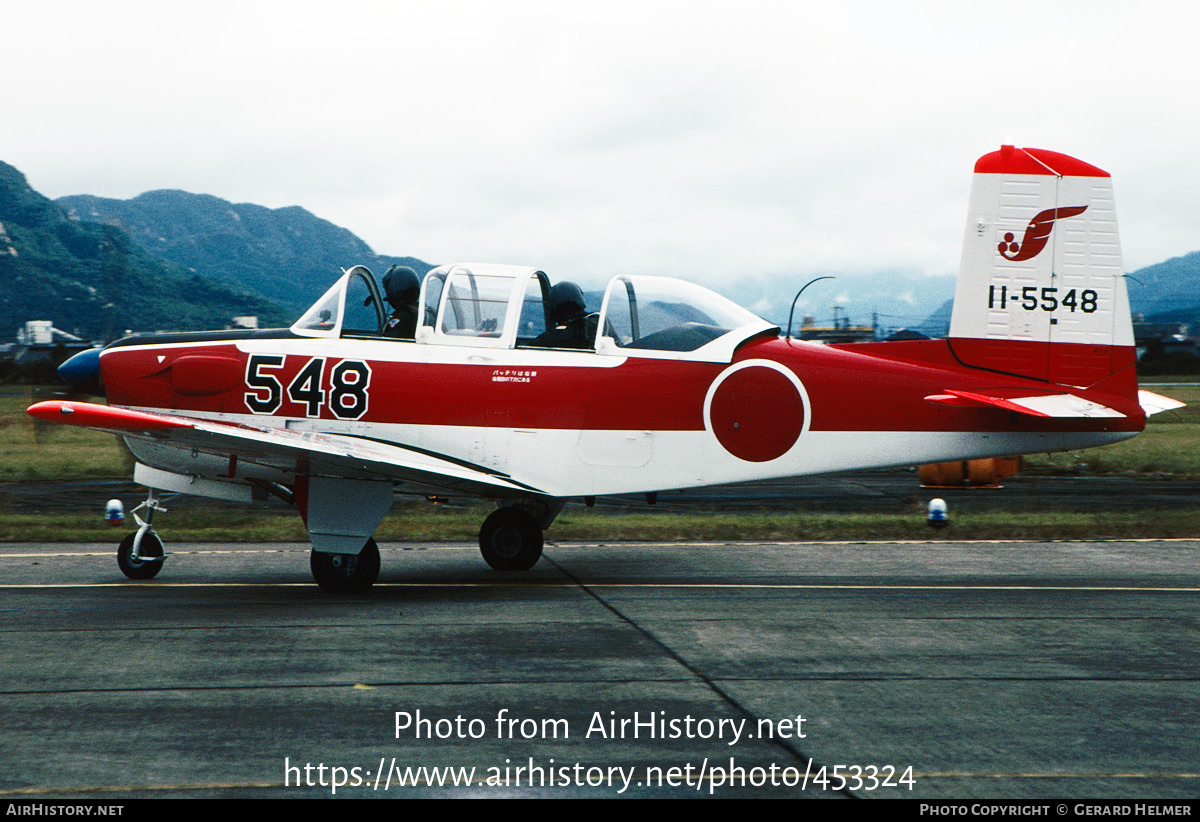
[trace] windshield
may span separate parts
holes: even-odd
[[[292,330],[300,333],[309,332],[329,333],[336,328],[340,320],[343,291],[343,279],[336,283],[292,326]]]

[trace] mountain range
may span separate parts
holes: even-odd
[[[172,190],[155,190],[124,201],[79,194],[52,201],[33,190],[19,170],[0,162],[0,337],[9,338],[25,320],[42,319],[87,338],[109,338],[126,330],[221,328],[234,316],[257,315],[261,326],[287,326],[350,265],[365,264],[379,276],[392,264],[406,264],[422,275],[433,266],[415,257],[380,255],[349,230],[322,219],[298,206],[272,209],[252,204],[235,204],[215,196]],[[841,275],[808,287],[794,309],[793,330],[809,315],[819,326],[838,322],[892,329],[907,327],[934,336],[946,334],[955,277],[893,271],[866,275]],[[1155,322],[1186,322],[1200,328],[1200,251],[1131,272],[1129,288],[1132,310]],[[786,328],[795,293],[812,278],[762,274],[718,285],[716,290]],[[569,272],[549,272],[552,278],[569,277]]]
[[[63,208],[32,189],[20,171],[0,161],[0,307],[0,336],[12,340],[18,327],[28,320],[52,320],[57,327],[86,338],[111,338],[129,329],[184,328],[221,328],[235,315],[257,315],[269,323],[285,323],[290,313],[278,303],[236,283],[190,270],[146,251],[121,230],[108,224],[68,220]]]
[[[100,223],[120,229],[147,252],[186,268],[267,296],[299,314],[308,307],[336,280],[344,268],[363,263],[379,276],[392,264],[408,265],[422,275],[432,267],[417,258],[380,256],[352,232],[317,217],[299,206],[272,209],[252,204],[234,204],[214,196],[174,190],[154,190],[125,201],[85,195],[68,196],[55,200],[72,221]]]

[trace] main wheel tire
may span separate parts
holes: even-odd
[[[314,579],[323,590],[330,593],[360,593],[370,588],[378,578],[380,567],[380,558],[378,546],[373,538],[369,538],[359,554],[338,554],[315,551],[311,551],[310,566]]]
[[[481,552],[486,562],[494,569],[502,571],[520,571],[529,569],[537,562],[543,551],[543,531],[534,516],[522,508],[512,506],[499,509],[486,518],[481,528],[479,539]]]
[[[132,555],[137,532],[130,533],[120,543],[117,555],[118,567],[128,579],[139,580],[150,579],[157,575],[163,566],[165,555],[160,538],[153,531],[147,531],[142,539],[139,552],[139,558],[134,559]]]

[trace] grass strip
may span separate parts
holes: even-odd
[[[921,514],[867,514],[779,513],[715,514],[664,513],[614,514],[567,508],[545,535],[549,541],[631,542],[712,541],[935,540],[1059,540],[1200,538],[1200,506],[1196,509],[1144,510],[1132,512],[983,512],[952,515],[951,525],[943,530],[931,530]],[[307,533],[295,513],[209,511],[170,513],[155,522],[166,540],[173,542],[307,542]],[[396,507],[375,532],[379,542],[474,541],[489,508],[436,509]],[[0,512],[0,542],[15,543],[51,542],[116,542],[135,527],[131,521],[119,528],[110,527],[96,514],[37,515]]]

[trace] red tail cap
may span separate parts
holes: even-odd
[[[1041,149],[1029,148],[1019,148],[1009,145],[1004,145],[997,151],[983,156],[976,163],[974,169],[975,173],[1022,174],[1057,176],[1110,177],[1109,173],[1089,164],[1064,154]]]

